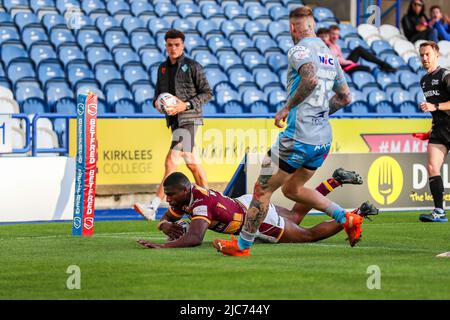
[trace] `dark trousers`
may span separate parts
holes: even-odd
[[[368,61],[380,65],[378,66],[383,66],[385,63],[368,50],[360,46],[359,46],[352,50],[347,59],[357,63],[359,58],[362,58]]]

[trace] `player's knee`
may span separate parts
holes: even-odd
[[[440,169],[438,165],[431,163],[429,164],[428,165],[428,173],[430,177],[438,175],[440,175]]]
[[[296,186],[292,184],[286,183],[288,184],[284,184],[281,189],[284,196],[285,196],[290,199],[296,196],[298,190]]]

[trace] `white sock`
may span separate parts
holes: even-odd
[[[161,202],[161,199],[159,197],[155,197],[151,202],[150,207],[152,207],[155,211],[158,208]]]

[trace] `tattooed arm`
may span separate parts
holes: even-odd
[[[334,91],[335,91],[335,95],[330,99],[329,104],[330,112],[329,110],[329,115],[331,115],[338,111],[345,106],[351,103],[351,97],[349,88],[347,84],[343,83],[335,88]]]
[[[284,126],[281,122],[286,120],[290,110],[306,100],[307,97],[311,94],[318,84],[318,78],[316,74],[316,69],[313,63],[306,63],[299,68],[299,72],[301,79],[297,89],[294,95],[290,98],[285,107],[278,112],[275,117],[275,125],[280,128],[283,128]]]

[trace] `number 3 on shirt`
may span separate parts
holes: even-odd
[[[328,96],[327,92],[331,91],[333,87],[333,82],[331,81],[327,81],[319,78],[317,86],[313,94],[307,101],[307,103],[315,107],[325,107],[324,102],[325,104],[325,98],[329,99],[328,98]]]

